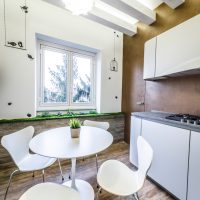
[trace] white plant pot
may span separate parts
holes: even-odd
[[[74,129],[70,127],[71,137],[74,138],[79,138],[80,134],[80,132],[81,128],[78,128]]]

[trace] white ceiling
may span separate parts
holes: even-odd
[[[94,7],[87,15],[80,15],[83,17],[109,27],[125,34],[132,36],[137,33],[137,22],[141,22],[149,25],[156,21],[156,12],[153,10],[158,7],[160,4],[165,3],[173,9],[184,3],[185,0],[96,0]],[[65,6],[62,0],[42,0],[55,5],[65,9]]]
[[[159,6],[159,5],[163,3],[163,1],[161,0],[139,0],[140,3],[152,10],[153,10]]]

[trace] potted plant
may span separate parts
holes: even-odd
[[[69,123],[71,135],[72,138],[78,138],[80,134],[81,124],[80,120],[76,119],[70,119]]]

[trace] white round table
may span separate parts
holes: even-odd
[[[72,180],[64,183],[64,185],[69,186],[79,191],[80,195],[80,200],[94,200],[94,191],[91,185],[87,182],[79,179],[75,179],[76,169],[76,158],[84,157],[87,156],[99,153],[107,148],[112,144],[113,140],[113,136],[109,132],[99,128],[86,126],[81,126],[80,138],[71,138],[70,127],[65,127],[53,129],[44,132],[35,136],[31,141],[29,145],[31,150],[36,153],[40,155],[50,157],[64,159],[71,159],[72,163],[72,170],[71,168],[72,176]]]

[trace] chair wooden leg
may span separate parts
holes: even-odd
[[[4,200],[6,200],[7,195],[10,185],[12,178],[15,173],[19,171],[20,170],[16,170],[12,172],[10,176],[8,184],[6,190],[4,197]]]
[[[44,172],[44,168],[42,171],[43,176],[42,174],[43,178],[43,182],[45,182]]]
[[[58,160],[57,158],[58,162],[60,171],[62,179],[63,182],[64,180],[64,178],[61,165],[59,158]]]

